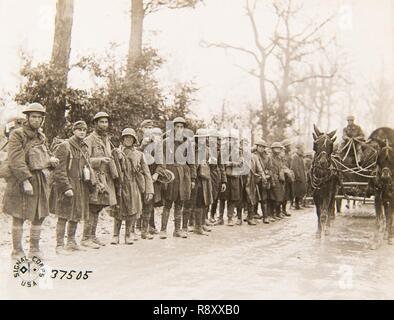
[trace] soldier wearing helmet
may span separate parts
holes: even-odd
[[[166,168],[174,174],[175,178],[173,181],[166,185],[166,190],[164,194],[164,206],[162,216],[162,221],[160,235],[161,239],[167,239],[167,227],[170,211],[174,204],[174,221],[175,229],[173,233],[173,237],[178,237],[187,238],[187,233],[181,229],[183,210],[185,201],[189,200],[191,196],[191,192],[195,185],[196,173],[194,163],[190,163],[188,159],[192,156],[187,152],[193,148],[185,148],[185,145],[189,147],[192,142],[186,135],[192,131],[188,130],[186,133],[185,130],[186,120],[182,117],[177,117],[173,120],[174,130],[174,134],[173,145],[171,140],[167,141],[165,153],[166,157]]]
[[[41,129],[45,115],[45,109],[40,103],[32,103],[27,106],[23,112],[26,116],[26,122],[20,127],[12,131],[10,137],[8,147],[8,166],[12,174],[7,180],[7,184],[4,196],[4,212],[13,217],[12,228],[12,241],[13,245],[12,258],[18,258],[25,255],[22,247],[23,225],[26,220],[31,221],[30,236],[30,246],[29,257],[36,256],[43,259],[43,255],[40,249],[39,242],[41,234],[41,226],[46,216],[49,216],[49,198],[48,169],[58,166],[59,160],[51,156],[46,146],[46,138]]]
[[[57,215],[56,236],[56,250],[57,254],[66,254],[70,252],[82,250],[75,240],[77,225],[80,221],[88,220],[89,212],[89,194],[95,184],[93,171],[91,167],[87,146],[84,142],[88,128],[85,121],[77,121],[72,126],[73,136],[59,144],[55,151],[55,155],[60,161],[53,173],[54,188],[52,190],[54,193],[54,199],[56,199],[56,204],[53,212]],[[67,243],[65,246],[65,242],[66,224],[67,226]]]
[[[224,200],[220,200],[220,194],[226,191],[227,185],[227,178],[225,173],[225,169],[221,162],[221,136],[217,129],[209,129],[209,145],[210,149],[216,147],[216,158],[211,153],[208,161],[210,168],[212,188],[213,202],[211,206],[210,215],[211,215],[210,222],[214,224],[218,223],[220,219],[223,224],[224,204],[225,204]],[[217,222],[215,218],[218,202],[220,203],[219,207],[220,217]]]
[[[141,224],[141,237],[144,239],[152,239],[154,234],[158,233],[155,225],[154,208],[157,207],[162,207],[163,202],[162,199],[162,189],[163,183],[159,181],[159,177],[168,174],[165,169],[163,151],[162,130],[157,127],[153,127],[153,120],[147,119],[142,122],[140,126],[143,138],[140,143],[140,150],[144,153],[147,160],[149,169],[152,177],[154,190],[154,198],[150,201],[143,201],[143,214]]]
[[[262,139],[258,139],[255,143],[256,149],[256,153],[263,171],[263,177],[261,181],[258,185],[258,188],[260,196],[260,204],[263,217],[263,223],[268,224],[277,220],[270,216],[269,211],[268,201],[269,197],[269,191],[271,183],[271,173],[272,161],[270,156],[268,155],[267,150],[269,147],[268,143]],[[255,212],[257,216],[258,205],[255,205]]]
[[[138,239],[135,232],[136,222],[143,214],[143,201],[148,202],[152,201],[154,192],[152,178],[143,153],[138,148],[138,138],[134,129],[130,128],[126,128],[122,131],[121,138],[121,146],[113,152],[116,167],[119,174],[119,178],[116,185],[119,205],[110,213],[114,218],[114,226],[113,237],[111,244],[115,245],[119,244],[119,235],[123,219],[126,223],[125,236],[125,244],[131,244]],[[145,222],[146,227],[143,231],[147,232],[147,225],[150,217],[141,219]]]
[[[287,202],[293,202],[293,174],[290,169],[291,165],[291,146],[292,144],[290,140],[285,139],[285,140],[281,143],[284,148],[284,152],[282,153],[282,157],[284,165],[286,169],[287,174],[285,174],[285,195],[284,200],[281,206],[281,215],[284,216],[291,216],[291,214],[287,212]]]
[[[210,167],[208,162],[210,154],[209,146],[208,144],[209,132],[206,128],[199,128],[194,136],[195,140],[195,167],[196,171],[195,188],[192,189],[190,199],[185,202],[183,213],[182,229],[184,233],[188,233],[188,225],[190,216],[194,217],[194,228],[193,232],[200,235],[206,235],[205,231],[212,231],[206,224],[209,207],[212,202],[212,186],[210,178]]]
[[[300,206],[304,197],[306,193],[307,181],[305,165],[304,160],[304,148],[303,144],[299,143],[296,146],[296,151],[292,158],[291,163],[291,168],[294,173],[293,192],[295,203],[295,209],[300,211],[301,207]]]
[[[88,147],[88,152],[90,157],[93,170],[97,181],[95,191],[90,195],[89,208],[89,219],[84,222],[83,238],[81,244],[84,246],[96,249],[105,244],[97,238],[96,233],[99,214],[105,207],[114,207],[117,203],[114,180],[118,178],[118,173],[112,157],[112,148],[108,133],[110,116],[105,112],[98,112],[93,116],[94,131],[84,140]]]
[[[271,178],[271,187],[269,193],[269,198],[270,212],[272,217],[277,220],[284,218],[284,217],[281,213],[281,206],[285,198],[285,177],[284,170],[285,166],[284,164],[282,155],[285,149],[280,142],[275,142],[271,145],[272,155]]]
[[[227,206],[228,226],[235,226],[234,216],[236,208],[240,208],[242,204],[244,193],[244,186],[242,177],[238,174],[237,170],[242,167],[242,160],[239,152],[240,148],[239,141],[239,131],[234,128],[224,132],[223,136],[224,140],[221,147],[221,155],[225,162],[224,161],[227,183],[226,191],[221,194],[221,199],[227,201]],[[220,217],[218,224],[222,224],[222,220]],[[236,153],[239,158],[232,158]]]

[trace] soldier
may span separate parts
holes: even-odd
[[[237,159],[233,159],[232,155],[232,149],[237,148],[239,151],[238,139],[238,135],[236,131],[231,130],[227,136],[225,137],[226,139],[222,145],[221,150],[222,154],[228,154],[228,158],[224,164],[225,166],[227,182],[227,186],[226,190],[223,194],[223,199],[227,200],[227,206],[228,226],[234,226],[234,220],[233,220],[235,208],[239,208],[242,204],[244,188],[243,182],[242,178],[237,171],[242,165],[241,158]],[[222,211],[220,211],[220,218],[222,218]],[[224,212],[224,205],[223,210]]]
[[[278,220],[284,218],[281,212],[281,206],[283,203],[285,196],[285,178],[284,167],[283,159],[281,154],[285,148],[279,142],[275,142],[271,145],[272,155],[271,178],[271,187],[269,193],[270,211],[274,217]]]
[[[250,202],[248,201],[249,197],[247,189],[247,184],[249,173],[249,171],[247,171],[240,175],[242,187],[241,194],[241,198],[236,205],[237,219],[236,225],[242,225],[243,217],[243,210],[248,210]],[[242,165],[244,162],[244,150],[249,147],[249,141],[243,137],[240,141],[239,152],[241,157],[239,163]],[[253,215],[251,218],[248,211],[248,218],[244,221],[247,221],[249,225],[256,225]],[[254,201],[256,196],[255,193],[255,186],[253,186],[253,191],[250,191],[253,201]],[[254,211],[252,213],[254,216]]]
[[[261,200],[261,196],[260,191],[258,187],[260,183],[266,183],[266,178],[260,161],[259,156],[254,153],[251,154],[250,166],[249,171],[246,177],[245,186],[246,196],[246,200],[245,202],[247,207],[248,215],[247,219],[248,225],[257,225],[254,219],[255,213],[255,209],[257,205]],[[248,144],[243,144],[242,151],[246,150],[244,148],[248,147]]]
[[[294,196],[293,195],[293,183],[292,174],[288,171],[286,171],[290,173],[285,175],[285,193],[284,200],[281,206],[282,214],[285,216],[290,216],[292,215],[287,212],[287,202],[290,201],[292,205]],[[290,171],[291,163],[291,143],[289,140],[285,140],[281,143],[284,148],[284,152],[282,153],[283,157],[284,164]]]
[[[362,143],[365,139],[365,136],[361,127],[357,125],[354,123],[355,117],[353,116],[348,116],[347,119],[348,124],[343,130],[343,142],[341,148],[342,149],[346,147],[350,140],[353,140],[355,144],[357,152],[357,160],[361,159],[362,147]]]
[[[51,157],[46,146],[46,138],[41,129],[46,114],[45,109],[40,103],[31,103],[23,112],[26,116],[26,122],[20,127],[12,131],[8,146],[8,164],[11,174],[7,179],[7,183],[3,201],[5,213],[13,216],[12,225],[12,234],[13,250],[11,255],[13,259],[17,259],[25,255],[22,247],[23,225],[25,220],[31,221],[30,236],[30,246],[29,257],[37,256],[41,259],[44,258],[39,245],[41,230],[41,226],[46,216],[49,216],[49,193],[48,178],[49,174],[48,169],[56,167],[59,161],[56,157]]]
[[[185,202],[185,207],[183,213],[183,219],[182,224],[183,232],[187,233],[189,217],[192,215],[194,216],[194,227],[193,232],[200,235],[206,235],[205,231],[212,231],[206,225],[205,218],[208,213],[209,207],[213,200],[210,167],[208,162],[210,154],[207,139],[209,137],[209,133],[207,129],[201,129],[198,129],[194,137],[197,144],[196,147],[195,167],[196,173],[195,186],[191,192],[191,198]]]
[[[269,213],[268,198],[271,181],[271,174],[270,170],[272,165],[271,160],[267,152],[267,148],[269,148],[268,144],[264,140],[260,139],[255,142],[256,148],[256,152],[259,161],[262,168],[264,178],[259,182],[258,187],[260,198],[260,203],[263,216],[263,223],[268,224],[271,220],[271,222],[275,222],[277,220],[272,217],[269,218],[270,214]],[[255,211],[257,214],[258,203],[255,207]]]
[[[115,189],[114,180],[118,178],[118,173],[111,155],[112,151],[111,145],[108,134],[109,122],[109,115],[105,112],[99,112],[93,117],[94,131],[84,140],[88,147],[88,151],[96,179],[96,187],[94,192],[90,195],[89,206],[89,219],[84,222],[83,238],[81,244],[84,246],[92,248],[98,248],[106,245],[98,239],[96,235],[99,214],[105,207],[114,207],[117,203]]]
[[[87,150],[87,146],[84,141],[87,131],[87,124],[83,121],[78,121],[74,123],[72,128],[73,136],[59,145],[55,151],[55,155],[59,160],[59,164],[53,172],[53,177],[56,195],[56,200],[55,213],[58,217],[56,229],[56,237],[57,241],[56,250],[57,254],[64,254],[73,251],[77,251],[81,249],[76,242],[75,237],[78,222],[82,220],[88,220],[89,212],[89,193],[94,183],[92,180],[94,177],[90,164],[89,156]],[[64,240],[67,223],[67,244],[64,248]]]
[[[209,164],[211,177],[212,189],[213,202],[211,206],[211,214],[210,223],[216,223],[215,216],[220,196],[221,193],[225,192],[226,188],[227,180],[224,167],[221,163],[220,149],[221,143],[221,138],[219,132],[215,129],[209,129],[209,145],[211,149],[211,143],[216,144],[217,149],[216,159],[211,154],[208,161]]]
[[[151,203],[153,199],[153,183],[150,172],[143,153],[137,149],[138,139],[135,131],[130,128],[126,128],[122,131],[121,140],[121,146],[113,151],[116,167],[119,174],[119,178],[116,184],[118,197],[118,204],[115,210],[111,210],[111,214],[114,218],[114,227],[113,238],[111,242],[114,245],[119,244],[119,233],[123,219],[126,221],[125,244],[131,244],[138,239],[135,233],[136,221],[143,214],[143,227],[141,236],[146,239],[148,235],[148,227],[150,211],[146,210],[143,212],[143,202],[147,203]]]
[[[295,201],[295,210],[300,210],[301,209],[300,205],[306,193],[306,189],[307,181],[305,168],[304,161],[303,156],[304,158],[304,150],[303,145],[300,143],[296,145],[296,153],[293,155],[291,163],[291,169],[294,173],[293,189]]]
[[[187,234],[181,228],[184,202],[191,198],[191,190],[194,189],[195,185],[196,174],[194,165],[187,162],[185,163],[178,161],[177,152],[179,153],[179,147],[185,143],[189,143],[184,133],[186,123],[185,119],[181,117],[178,117],[173,120],[175,137],[174,141],[174,145],[169,147],[166,151],[166,168],[174,174],[175,178],[173,181],[166,185],[165,189],[164,206],[162,214],[160,237],[162,239],[167,239],[167,227],[170,211],[174,204],[174,221],[175,229],[173,235],[175,237],[187,238]],[[168,163],[168,157],[171,157],[174,156],[174,163]],[[184,152],[183,152],[182,156],[190,156]]]
[[[148,224],[142,220],[142,231],[141,235],[143,239],[152,239],[154,234],[158,233],[155,226],[154,213],[155,208],[163,206],[163,198],[162,194],[163,190],[163,184],[168,183],[173,177],[171,172],[165,169],[164,160],[164,156],[162,152],[162,129],[155,127],[157,128],[152,128],[145,132],[145,137],[140,147],[143,151],[147,160],[150,160],[148,164],[152,179],[153,180],[154,194],[152,201],[143,203],[144,209],[143,217],[149,218]],[[155,154],[156,149],[160,150],[160,154]],[[148,146],[153,146],[153,148],[148,148]],[[149,141],[149,144],[146,142]]]

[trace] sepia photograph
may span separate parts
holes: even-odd
[[[152,317],[241,316],[247,309],[243,300],[394,300],[394,39],[394,0],[0,0],[0,300],[132,300],[157,301],[149,305],[138,305]]]

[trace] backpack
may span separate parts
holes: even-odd
[[[7,153],[7,157],[4,161],[0,162],[0,179],[5,179],[5,180],[9,179],[12,175],[12,173],[9,166],[8,155]],[[27,137],[23,132],[23,136],[22,145],[23,149],[25,149],[27,144]],[[9,143],[7,142],[3,147],[2,149]]]

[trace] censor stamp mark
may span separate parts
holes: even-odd
[[[14,278],[19,278],[21,281],[21,286],[28,287],[33,287],[38,286],[40,280],[44,277],[46,273],[46,269],[44,264],[40,258],[34,256],[30,259],[25,256],[17,260],[14,266],[13,271]]]

